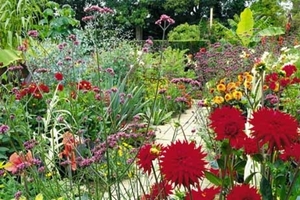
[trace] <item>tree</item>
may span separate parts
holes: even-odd
[[[251,4],[251,9],[253,12],[255,17],[256,16],[265,16],[269,18],[269,21],[270,25],[281,27],[282,27],[283,24],[285,24],[287,17],[286,18],[286,13],[281,5],[279,0],[258,0]]]
[[[228,18],[233,18],[234,14],[239,13],[244,9],[246,0],[103,0],[97,1],[100,5],[109,7],[115,10],[116,23],[120,24],[129,29],[135,29],[137,39],[146,39],[149,35],[157,39],[161,38],[161,29],[154,23],[163,14],[168,15],[175,20],[175,24],[170,29],[184,23],[193,24],[199,24],[199,21],[204,17],[209,17],[210,8],[214,7],[214,18],[218,18],[222,23],[226,23]],[[78,12],[82,12],[83,8],[87,0],[56,0],[56,2],[69,4]],[[77,19],[81,19],[83,15],[77,14]],[[92,0],[92,4],[96,2],[96,0]],[[142,33],[142,32],[144,33],[144,38]]]
[[[147,8],[150,3],[151,5],[151,1],[143,0],[122,0],[118,1],[112,0],[106,0],[105,2],[105,6],[109,7],[115,10],[116,12],[116,21],[126,27],[135,27],[136,39],[142,39],[142,30],[145,26],[145,20],[149,15],[150,14],[148,9]]]

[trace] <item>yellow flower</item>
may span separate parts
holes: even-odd
[[[123,155],[123,150],[122,146],[119,146],[118,152],[118,156],[122,157]]]
[[[246,81],[251,82],[253,78],[254,77],[250,74],[249,73],[246,77],[245,75]]]
[[[239,100],[242,98],[242,92],[238,91],[234,91],[232,94],[234,99]]]
[[[220,80],[219,83],[220,84],[225,84],[226,80],[226,78],[224,78]]]
[[[150,150],[150,153],[154,155],[159,155],[160,151],[160,150],[157,146],[153,146]]]
[[[244,87],[250,90],[251,90],[252,86],[252,82],[246,81],[244,83]]]
[[[221,96],[216,96],[215,98],[214,96],[213,102],[217,104],[222,104],[224,102],[224,98]]]
[[[245,77],[251,74],[248,72],[244,72],[243,75]]]
[[[226,90],[226,86],[223,84],[218,84],[217,86],[217,90],[220,92],[224,92]]]
[[[225,100],[228,102],[229,101],[233,98],[231,94],[229,93],[228,92],[225,96]]]
[[[238,86],[242,85],[243,82],[239,81],[235,82],[236,87],[240,87]]]
[[[237,85],[236,87],[236,83],[232,82],[229,82],[227,85],[227,90],[228,92],[236,89]]]
[[[244,78],[243,74],[239,74],[238,77],[238,81],[241,82],[242,82]]]
[[[48,178],[49,178],[53,176],[53,173],[52,172],[48,172],[48,173],[44,175]]]

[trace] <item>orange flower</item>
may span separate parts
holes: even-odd
[[[246,81],[251,82],[253,78],[253,76],[249,74],[245,76]]]
[[[243,74],[239,74],[238,77],[238,81],[241,82],[242,82],[244,78]]]
[[[264,91],[268,89],[269,87],[267,85],[263,85],[263,89]]]
[[[236,89],[237,85],[236,87],[236,83],[232,82],[231,82],[227,84],[226,90],[229,92],[235,89]]]
[[[75,171],[77,167],[76,164],[76,159],[75,150],[78,143],[78,142],[75,138],[73,134],[67,131],[63,136],[63,140],[62,142],[64,145],[64,149],[59,155],[59,156],[61,159],[64,155],[66,158],[66,159],[71,161],[71,168],[74,172]]]
[[[238,86],[242,85],[242,82],[240,81],[236,81],[238,82],[235,82],[236,87],[240,87]]]
[[[244,83],[244,87],[250,90],[252,87],[252,82],[246,81]]]
[[[245,77],[251,74],[248,73],[250,72],[244,72],[243,75]]]
[[[28,151],[26,155],[21,154],[23,153],[17,154],[16,152],[11,155],[9,159],[9,162],[5,165],[5,169],[8,171],[13,172],[11,173],[15,174],[22,171],[25,168],[31,166],[33,160],[31,151]]]

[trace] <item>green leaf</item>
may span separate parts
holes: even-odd
[[[266,176],[262,176],[262,178],[260,184],[260,192],[262,195],[262,199],[265,200],[273,200],[272,191],[272,189],[270,183],[265,177]]]
[[[0,152],[4,152],[10,150],[8,148],[4,147],[0,147]]]
[[[253,35],[254,20],[253,18],[252,11],[249,9],[251,8],[245,8],[243,12],[240,15],[240,22],[238,23],[236,32],[238,36],[241,40],[243,45],[246,46],[248,46],[251,40],[251,38]]]
[[[50,16],[54,16],[54,11],[52,9],[48,8],[45,10],[44,9],[43,15],[46,17]]]
[[[281,35],[285,33],[284,29],[280,27],[269,27],[267,28],[266,28],[260,31],[254,36],[252,40],[256,42],[260,41],[261,37],[267,37]]]
[[[261,163],[264,159],[262,154],[256,154],[252,156],[253,160]]]
[[[232,151],[231,145],[230,145],[228,140],[226,139],[225,141],[224,139],[221,145],[221,150],[224,155],[230,155]]]
[[[244,181],[245,184],[249,184],[249,183],[257,172],[252,172]]]
[[[241,160],[234,165],[234,170],[240,173],[243,173],[246,163],[246,161],[245,160]]]
[[[217,186],[221,186],[222,184],[222,180],[218,177],[212,173],[211,173],[207,171],[205,171],[205,177],[212,183]]]
[[[21,60],[20,52],[18,51],[6,49],[1,49],[0,52],[0,62],[3,63],[2,67],[8,66],[10,64],[18,60]]]

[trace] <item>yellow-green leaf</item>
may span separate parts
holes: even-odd
[[[35,198],[35,200],[43,200],[43,194],[39,193]]]
[[[0,52],[0,62],[3,64],[2,67],[8,66],[10,64],[18,60],[21,60],[22,59],[19,51],[12,50],[6,49],[1,49]]]
[[[251,8],[245,8],[243,12],[240,15],[240,22],[238,23],[236,32],[241,41],[244,46],[248,46],[251,40],[251,38],[253,35],[254,20],[253,18],[252,11],[249,9]]]

